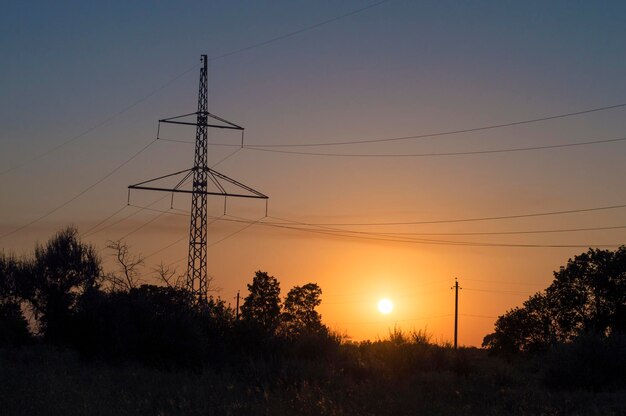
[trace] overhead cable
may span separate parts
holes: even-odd
[[[82,132],[56,145],[37,155],[36,155],[0,172],[0,176],[17,169],[57,151],[73,142],[83,138],[90,133],[107,124],[116,118],[142,103],[157,93],[168,87],[176,81],[197,68],[196,64],[183,72],[170,79],[160,86],[124,108],[89,127]],[[288,38],[317,28],[378,6],[390,0],[384,0],[352,11],[317,23],[279,36],[225,53],[218,55],[209,58],[209,61],[214,61]]]
[[[116,118],[122,115],[145,101],[157,93],[164,89],[196,68],[198,66],[194,65],[183,72],[177,75],[165,83],[119,111],[107,117],[103,120],[91,126],[79,134],[68,139],[30,158],[24,160],[15,165],[0,172],[0,176],[15,170],[40,159],[59,150],[64,147],[85,137],[90,133],[107,124]]]
[[[614,143],[626,141],[626,136],[619,138],[592,140],[580,142],[538,146],[518,147],[514,148],[492,149],[469,151],[443,152],[413,153],[397,153],[393,154],[373,153],[368,154],[356,153],[335,153],[313,152],[296,151],[272,149],[265,148],[249,145],[244,146],[245,149],[261,152],[309,156],[338,157],[365,158],[396,158],[419,157],[443,157],[494,154],[544,150],[603,144]]]
[[[585,244],[527,244],[505,243],[471,242],[472,241],[457,241],[430,239],[400,238],[388,238],[379,234],[375,234],[368,236],[366,231],[361,233],[365,235],[355,235],[340,229],[329,229],[328,227],[318,228],[308,228],[288,225],[284,222],[280,223],[276,222],[267,222],[260,220],[255,220],[227,215],[233,218],[222,218],[222,221],[237,222],[268,227],[304,232],[328,235],[330,236],[369,240],[402,243],[408,243],[428,245],[454,245],[465,246],[488,247],[509,247],[532,248],[581,248],[598,247],[615,248],[624,245],[619,243]],[[171,212],[172,215],[187,215],[180,211],[178,212]],[[268,218],[280,219],[269,215]]]
[[[488,221],[525,218],[559,215],[579,213],[619,209],[626,208],[626,204],[613,205],[587,208],[553,211],[548,211],[532,213],[495,216],[475,217],[439,220],[421,221],[391,222],[386,222],[336,223],[324,223],[316,222],[302,223],[313,226],[374,226],[407,225],[432,224],[453,223]]]
[[[278,36],[237,49],[218,55],[209,58],[209,61],[218,60],[253,49],[260,47],[282,40],[289,38],[294,36],[320,27],[325,25],[351,16],[381,5],[388,2],[390,0],[383,0],[338,16],[322,21],[300,29]]]
[[[154,143],[157,141],[154,139],[137,152],[96,181],[85,188],[72,197],[56,207],[31,221],[8,232],[4,234],[0,235],[0,239],[1,239],[14,234],[41,221],[77,199],[95,187],[107,179],[127,164],[146,150]]]
[[[267,148],[276,147],[315,147],[328,146],[351,145],[387,142],[437,137],[451,135],[496,129],[521,125],[541,122],[558,119],[577,116],[585,114],[610,110],[626,107],[626,103],[593,108],[579,111],[546,116],[542,117],[489,125],[438,132],[414,135],[397,137],[362,140],[341,141],[329,142],[301,143],[269,144],[265,143],[253,144],[250,146],[259,148],[263,147]]]
[[[92,231],[109,220],[128,207],[128,203],[121,206],[121,207],[105,218],[88,229],[83,233],[85,236],[89,234]]]
[[[138,208],[139,209],[125,216],[110,224],[106,225],[99,229],[84,233],[85,237],[91,236],[99,233],[105,230],[113,227],[145,210],[149,210],[152,211],[156,209],[149,208],[161,201],[167,197],[167,195],[165,195],[156,200],[152,202],[147,206],[139,206],[127,203],[126,206]],[[161,212],[167,212],[160,210],[155,210]],[[93,230],[96,227],[92,227]]]

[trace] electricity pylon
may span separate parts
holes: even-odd
[[[207,136],[208,128],[228,129],[241,131],[243,136],[244,128],[215,115],[211,114],[208,110],[208,83],[207,78],[208,68],[207,55],[202,55],[198,96],[198,107],[197,112],[159,120],[159,124],[165,123],[196,126],[194,164],[192,168],[159,177],[128,186],[130,200],[130,190],[136,189],[171,192],[173,197],[174,193],[192,193],[190,222],[188,261],[186,287],[199,303],[206,302],[208,295],[207,248],[207,195],[220,195],[226,197],[235,197],[265,199],[267,208],[267,196],[208,167],[208,141]],[[174,187],[169,188],[155,185],[157,181],[178,176],[183,176]],[[185,183],[192,176],[192,189],[188,190],[181,188]],[[224,186],[234,187],[238,192],[228,192]],[[197,116],[195,121],[186,121],[186,117]],[[208,189],[210,180],[214,189]]]

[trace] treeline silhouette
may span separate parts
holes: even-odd
[[[221,299],[212,296],[205,302],[199,302],[178,282],[172,283],[161,269],[166,285],[140,284],[135,266],[139,264],[136,257],[131,257],[126,246],[114,242],[108,245],[114,249],[121,266],[120,274],[104,273],[94,246],[81,242],[76,228],[68,228],[56,234],[44,245],[36,245],[33,257],[20,258],[4,254],[0,257],[0,328],[2,345],[18,345],[34,341],[28,326],[33,328],[32,334],[44,343],[73,348],[89,357],[117,361],[136,361],[161,367],[179,367],[199,369],[208,364],[215,366],[240,363],[244,357],[263,357],[268,359],[293,355],[311,358],[319,358],[337,348],[340,340],[322,324],[320,315],[315,309],[321,302],[321,289],[315,282],[292,288],[282,303],[279,281],[265,272],[257,271],[241,308],[241,319],[236,320],[236,312]],[[30,313],[30,326],[22,311]]]
[[[485,336],[482,346],[497,354],[510,355],[514,354],[541,355],[545,361],[548,380],[553,385],[562,386],[599,388],[609,384],[624,384],[626,371],[626,247],[622,246],[615,251],[593,249],[576,256],[555,272],[552,284],[545,290],[534,294],[519,307],[510,310],[496,320],[494,333]]]
[[[184,280],[162,265],[153,271],[157,284],[142,284],[141,259],[120,242],[109,243],[120,270],[105,272],[94,247],[81,241],[77,229],[67,228],[54,235],[46,244],[37,244],[31,256],[0,255],[0,397],[7,414],[86,414],[77,403],[86,400],[93,414],[383,414],[625,414],[626,362],[626,246],[614,251],[592,250],[575,257],[555,273],[552,285],[496,319],[494,332],[485,337],[482,349],[462,347],[455,351],[447,341],[434,342],[428,331],[391,328],[386,339],[355,342],[326,328],[317,311],[323,292],[315,282],[293,287],[282,297],[279,279],[258,270],[248,284],[240,315],[216,295],[199,304],[184,287]],[[62,402],[53,412],[48,405]]]

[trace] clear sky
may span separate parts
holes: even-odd
[[[64,225],[75,224],[97,248],[124,236],[134,253],[149,255],[144,272],[150,276],[153,265],[185,258],[188,220],[179,210],[164,214],[127,205],[127,185],[192,166],[193,145],[159,140],[114,173],[101,180],[155,138],[158,119],[196,111],[200,54],[212,56],[209,68],[209,110],[246,128],[246,145],[325,143],[410,136],[500,124],[626,103],[626,7],[623,2],[468,2],[391,0],[371,8],[267,44],[260,44],[377,3],[373,1],[45,2],[5,2],[0,17],[0,245],[0,249],[24,254]],[[503,220],[405,225],[332,225],[366,238],[355,238],[233,222],[234,217],[262,219],[266,207],[259,201],[229,200],[227,216],[209,226],[209,271],[221,296],[230,302],[259,269],[278,277],[284,294],[293,286],[315,281],[323,288],[322,320],[356,339],[384,337],[390,327],[427,328],[438,339],[451,340],[454,276],[461,282],[459,343],[476,346],[493,327],[494,318],[550,283],[553,271],[589,246],[624,244],[626,229],[526,234],[480,234],[626,226],[626,208]],[[449,156],[362,157],[299,155],[240,149],[215,169],[270,196],[269,216],[261,222],[360,223],[418,222],[542,213],[626,204],[626,142],[527,151]],[[465,152],[555,145],[626,137],[626,106],[530,124],[460,134],[379,143],[334,146],[262,148],[316,153],[397,155]],[[161,138],[192,141],[194,130],[170,126],[161,130]],[[165,195],[133,192],[131,204],[145,207]],[[209,158],[215,164],[238,148],[212,145]],[[239,144],[238,135],[211,132],[212,142]],[[396,304],[392,314],[380,315],[375,306],[385,296]],[[210,200],[211,215],[222,215],[223,200]],[[174,209],[189,211],[189,199],[176,196]],[[95,185],[79,197],[27,227],[18,230]],[[100,232],[85,232],[117,211]],[[150,207],[165,211],[171,206],[168,196]],[[394,234],[385,242],[373,233],[418,233],[427,235]],[[576,246],[581,247],[514,247],[501,245]],[[456,245],[442,242],[475,242],[488,245]],[[110,252],[102,251],[106,266],[111,267]],[[183,273],[185,261],[173,264]]]

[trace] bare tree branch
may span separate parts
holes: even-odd
[[[107,274],[107,279],[112,286],[113,290],[121,289],[126,290],[130,290],[137,287],[141,281],[139,278],[139,270],[144,264],[144,258],[140,255],[135,256],[130,254],[130,250],[128,244],[119,240],[113,241],[109,240],[107,244],[107,247],[115,252],[111,255],[115,257],[119,267],[119,274],[111,273]]]
[[[176,276],[177,268],[170,268],[162,262],[152,269],[156,274],[157,280],[163,282],[166,286],[171,288],[180,289],[184,288],[184,275],[180,275]]]

